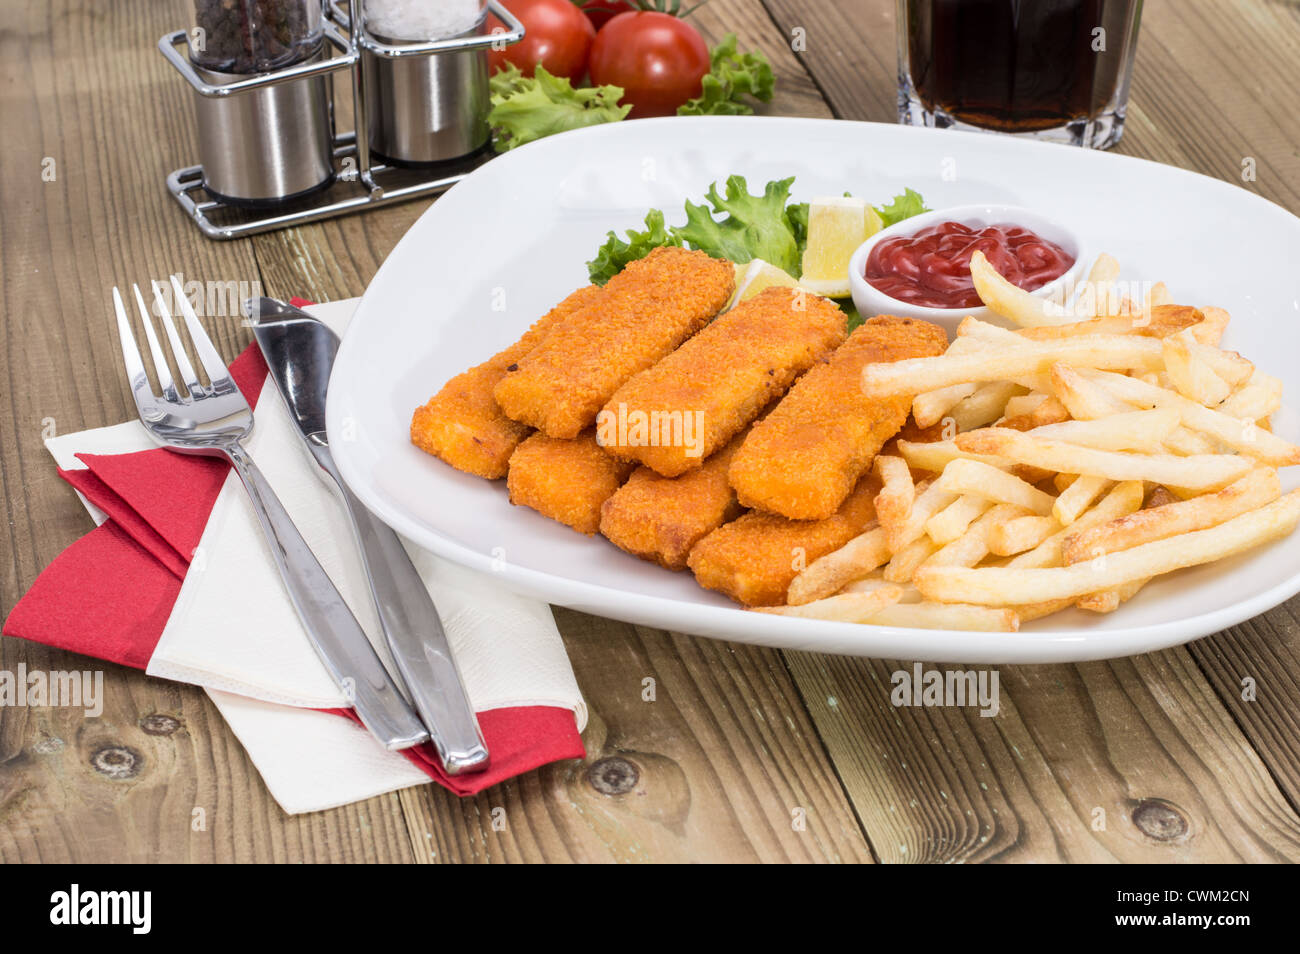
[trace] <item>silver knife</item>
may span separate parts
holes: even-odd
[[[381,626],[400,675],[449,776],[486,770],[490,757],[435,605],[396,533],[371,514],[343,483],[331,454],[325,427],[326,391],[339,340],[330,328],[301,310],[273,299],[263,298],[245,301],[244,309],[271,374],[309,452],[337,486],[348,511]]]

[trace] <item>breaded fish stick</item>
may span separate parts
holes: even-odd
[[[873,501],[881,486],[873,475],[864,476],[833,517],[818,521],[792,521],[777,515],[751,511],[707,535],[694,546],[689,555],[688,564],[702,587],[719,591],[747,606],[784,605],[790,583],[801,569],[822,556],[839,548],[864,531],[875,517]]]
[[[571,438],[595,422],[597,413],[615,391],[633,375],[653,365],[705,325],[726,304],[734,289],[734,265],[701,252],[664,246],[624,268],[607,283],[599,300],[570,317],[561,331],[519,360],[495,386],[494,397],[507,417],[537,428],[550,437]]]
[[[507,486],[512,504],[529,507],[584,534],[593,535],[599,530],[602,504],[615,492],[628,476],[632,465],[612,459],[596,442],[593,433],[589,431],[574,439],[557,439],[536,433],[521,442],[510,458]]]
[[[685,569],[689,550],[704,536],[740,514],[740,508],[728,480],[728,466],[742,439],[738,436],[727,447],[715,454],[701,467],[675,478],[666,478],[643,466],[636,469],[627,482],[603,504],[600,531],[609,540],[625,551],[673,570]]]
[[[847,319],[843,311],[830,301],[797,288],[771,287],[729,311],[658,364],[632,378],[611,397],[597,422],[598,437],[611,454],[643,463],[663,476],[674,477],[701,465],[706,458],[747,426],[773,398],[782,394],[796,378],[845,340]]]
[[[945,330],[927,321],[880,315],[865,322],[827,360],[799,379],[775,409],[751,430],[731,465],[730,479],[742,505],[801,520],[825,519],[835,512],[884,445],[903,426],[909,415],[910,401],[904,396],[882,400],[865,398],[860,385],[863,368],[869,364],[943,354],[948,344]]]
[[[549,333],[578,311],[595,302],[604,292],[599,286],[591,285],[573,292],[538,321],[515,343],[487,361],[454,377],[433,397],[413,413],[410,437],[416,446],[464,472],[491,479],[505,477],[510,456],[531,428],[505,417],[493,395],[493,389],[512,365],[540,344]]]

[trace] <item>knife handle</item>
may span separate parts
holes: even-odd
[[[389,751],[409,748],[425,741],[429,735],[420,720],[408,705],[372,647],[366,635],[246,449],[236,442],[220,446],[238,473],[250,497],[291,600],[322,663],[349,700],[364,725]]]
[[[353,525],[381,625],[401,677],[427,729],[448,776],[485,771],[491,759],[451,650],[441,619],[424,583],[416,570],[396,533],[376,518],[355,496],[329,466],[325,467],[340,488]]]

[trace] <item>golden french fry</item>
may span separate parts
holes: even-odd
[[[938,546],[926,535],[921,535],[895,553],[893,557],[884,569],[883,576],[885,580],[895,583],[905,583],[910,581],[917,568],[934,553],[938,550]]]
[[[1116,481],[1139,480],[1192,489],[1217,490],[1239,478],[1251,468],[1251,461],[1238,456],[1224,455],[1200,455],[1184,458],[1171,454],[1141,454],[1099,450],[1062,441],[1039,438],[1027,433],[1001,428],[989,428],[957,436],[958,448],[972,452],[992,454],[1049,470],[1104,477]]]
[[[1218,347],[1203,344],[1195,337],[1194,328],[1188,328],[1171,337],[1185,344],[1189,354],[1203,362],[1232,388],[1237,388],[1248,382],[1256,371],[1254,364],[1236,352],[1228,351]]]
[[[954,343],[963,343],[966,354],[982,350],[986,352],[998,348],[1018,348],[1033,340],[1026,335],[1027,329],[1012,330],[978,319],[973,316],[966,316],[959,323],[957,331],[958,336]]]
[[[1039,404],[1031,411],[1017,417],[1008,417],[998,422],[997,426],[1025,431],[1053,424],[1062,423],[1069,420],[1071,416],[1067,408],[1057,398],[1050,396],[1046,400]]]
[[[1218,409],[1224,414],[1240,421],[1254,421],[1268,417],[1277,411],[1281,405],[1282,384],[1280,380],[1257,369],[1248,381],[1237,391],[1230,395]]]
[[[1098,613],[1109,613],[1117,609],[1121,604],[1134,596],[1144,586],[1150,581],[1150,577],[1129,582],[1118,587],[1083,596],[1077,600],[1076,604],[1079,608]]]
[[[1060,530],[1062,526],[1055,517],[1032,515],[1027,515],[1008,520],[991,529],[987,536],[988,548],[991,553],[1001,556],[1010,556],[1032,549]]]
[[[910,466],[919,470],[941,473],[950,462],[959,459],[975,459],[995,467],[1011,467],[1014,462],[994,455],[978,455],[961,451],[952,440],[921,443],[899,439],[897,443],[898,450]]]
[[[1202,311],[1189,306],[1157,305],[1146,311],[1136,314],[1121,314],[1117,311],[1104,316],[1060,325],[1017,329],[1016,334],[1031,340],[1046,340],[1090,334],[1135,334],[1156,338],[1160,338],[1192,328],[1199,342],[1203,333],[1194,331],[1205,324],[1205,316]],[[1218,341],[1217,337],[1200,343],[1213,345]]]
[[[1114,296],[1115,283],[1120,273],[1120,266],[1117,260],[1108,254],[1102,252],[1095,260],[1072,308],[1073,313],[1080,316],[1103,316],[1110,313],[1109,303]]]
[[[931,483],[918,493],[906,519],[898,525],[885,527],[886,537],[890,552],[894,554],[925,534],[925,527],[930,518],[946,507],[956,499],[956,494],[937,488]]]
[[[1095,613],[1107,613],[1115,611],[1121,604],[1134,596],[1151,578],[1147,578],[1130,582],[1118,587],[1100,591],[1080,597],[1075,604],[1080,608]],[[1178,499],[1165,488],[1157,486],[1148,495],[1143,509],[1161,507],[1174,502]],[[1094,527],[1085,532],[1092,532],[1098,527]],[[1066,537],[1067,545],[1072,538]],[[1062,557],[1066,558],[1063,547]]]
[[[861,592],[871,592],[886,584],[881,571],[874,571],[868,576],[847,584],[838,592],[842,593]],[[900,602],[917,602],[921,600],[920,593],[908,584],[891,584],[895,585],[901,585],[903,592]]]
[[[987,307],[997,314],[1021,326],[1034,326],[1062,324],[1073,320],[1074,316],[1069,310],[1024,290],[1011,283],[1000,274],[979,250],[971,256],[970,269],[976,292]]]
[[[886,544],[886,530],[878,525],[861,534],[842,547],[815,560],[801,571],[789,585],[786,602],[791,605],[801,605],[813,602],[836,593],[847,584],[863,578],[890,560],[890,552]]]
[[[1040,392],[1031,392],[1027,394],[1012,397],[1007,402],[1003,413],[1007,419],[1025,416],[1031,413],[1052,395]]]
[[[1141,481],[1127,481],[1118,484],[1090,510],[1081,515],[1071,526],[1060,530],[1048,537],[1036,547],[1012,557],[1005,566],[1013,568],[1037,568],[1061,565],[1063,541],[1073,533],[1077,533],[1099,524],[1119,518],[1136,511],[1143,505],[1144,485]]]
[[[981,462],[969,460],[954,460],[945,470],[933,486],[954,494],[972,495],[996,502],[1014,504],[1041,515],[1050,514],[1055,498],[1015,476]]]
[[[1230,393],[1231,387],[1199,354],[1194,352],[1181,334],[1162,339],[1162,346],[1166,372],[1175,389],[1183,396],[1200,404],[1213,407],[1222,403]]]
[[[1055,394],[1067,409],[1071,417],[1077,420],[1093,420],[1134,410],[1133,406],[1122,401],[1104,388],[1080,374],[1077,370],[1064,363],[1057,363],[1052,366],[1049,375]]]
[[[1178,412],[1171,409],[1152,409],[1122,412],[1098,419],[1069,421],[1042,426],[1027,432],[1031,437],[1066,441],[1070,443],[1102,450],[1140,450],[1148,452],[1162,451],[1161,442],[1179,426],[1180,418]]]
[[[992,502],[979,496],[959,496],[956,500],[928,520],[925,526],[925,532],[936,544],[943,546],[961,537],[972,523],[994,505]]]
[[[1013,608],[980,606],[922,601],[911,603],[899,602],[882,608],[867,620],[870,624],[906,628],[998,632],[1016,632],[1021,621]]]
[[[1069,526],[1104,493],[1113,486],[1113,482],[1104,477],[1088,476],[1081,476],[1057,497],[1053,507],[1053,516],[1059,526]]]
[[[856,592],[837,595],[806,604],[795,606],[771,607],[752,607],[750,611],[800,618],[830,620],[848,622],[863,622],[884,607],[898,602],[903,594],[902,587],[891,584],[884,584],[868,592]]]
[[[912,411],[917,427],[926,428],[938,423],[949,413],[956,404],[976,391],[977,385],[970,383],[963,383],[949,386],[917,395],[913,402]]]
[[[1191,430],[1184,426],[1180,426],[1166,436],[1163,443],[1168,450],[1185,457],[1202,454],[1214,454],[1223,452],[1224,448],[1203,434]]]
[[[1205,321],[1205,316],[1201,310],[1190,306],[1168,304],[1154,305],[1147,310],[1133,317],[1133,332],[1157,338],[1162,338],[1201,324]]]
[[[1028,340],[1039,341],[1055,340],[1086,335],[1105,334],[1109,335],[1130,334],[1139,332],[1132,317],[1115,315],[1097,318],[1090,318],[1059,325],[1031,327],[1017,329],[1016,334]]]
[[[1055,600],[1040,601],[1035,603],[1015,605],[1011,607],[1018,615],[1022,623],[1033,621],[1068,609],[1075,605],[1075,599],[1060,599]]]
[[[1292,531],[1300,517],[1300,491],[1294,491],[1258,509],[1243,514],[1213,527],[1182,534],[1106,555],[1101,559],[1067,566],[1036,569],[941,567],[919,568],[912,581],[926,598],[938,601],[1000,606],[1072,598],[1228,557],[1279,538]]]
[[[1130,515],[1079,532],[1066,538],[1062,547],[1062,560],[1067,565],[1083,562],[1103,554],[1128,549],[1150,542],[1217,525],[1248,511],[1259,508],[1278,498],[1281,488],[1277,471],[1258,467],[1219,492],[1146,508]]]
[[[1088,370],[1085,376],[1106,388],[1122,400],[1149,406],[1173,408],[1178,411],[1185,426],[1209,435],[1236,450],[1273,466],[1286,466],[1300,463],[1300,448],[1267,431],[1252,427],[1219,411],[1205,407],[1174,392],[1114,373]],[[1198,485],[1174,479],[1167,481],[1156,479],[1159,483],[1169,483],[1190,487]]]
[[[1010,504],[1001,503],[993,506],[970,525],[962,535],[951,540],[927,558],[921,565],[949,565],[974,566],[989,554],[989,535],[1009,520],[1027,514],[1026,509]]]
[[[1230,321],[1230,315],[1226,310],[1216,307],[1206,306],[1199,309],[1202,317],[1200,322],[1193,326],[1193,334],[1200,343],[1217,347]]]
[[[1018,347],[977,351],[969,354],[935,356],[869,364],[863,370],[863,390],[869,397],[888,397],[903,394],[912,395],[960,383],[1013,380],[1023,384],[1023,378],[1035,378],[1048,372],[1053,364],[1060,362],[1087,368],[1156,370],[1163,367],[1160,342],[1146,337],[1129,335],[1088,335],[1052,341],[1038,342],[1025,340]]]
[[[1003,415],[1006,404],[1013,397],[1024,392],[1025,389],[1011,381],[995,381],[980,386],[971,394],[961,400],[950,409],[949,413],[959,432],[981,427],[999,419]]]
[[[917,491],[907,462],[900,457],[882,454],[875,457],[874,468],[883,485],[874,502],[877,518],[881,525],[887,527],[899,527],[909,515]]]

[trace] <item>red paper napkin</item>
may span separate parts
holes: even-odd
[[[86,470],[59,470],[60,475],[109,516],[105,522],[67,548],[41,574],[5,620],[2,633],[144,670],[155,650],[230,466],[219,459],[180,455],[160,448],[122,455],[78,455]],[[549,706],[529,706],[487,710],[477,715],[492,761],[487,772],[450,778],[442,769],[432,745],[427,744],[402,752],[433,780],[460,796],[472,795],[505,780],[557,760],[586,756],[571,709]],[[229,367],[239,388],[255,407],[268,370],[256,344],[248,346]],[[359,721],[351,709],[324,710]],[[297,306],[311,304],[294,298]]]

